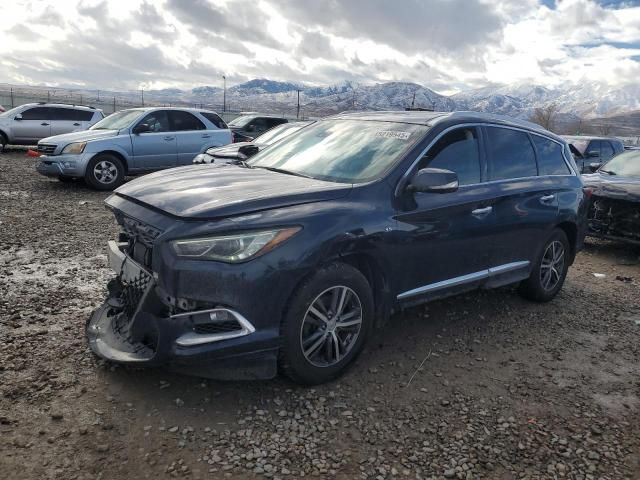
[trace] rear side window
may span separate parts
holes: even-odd
[[[216,114],[209,112],[200,112],[201,115],[215,125],[217,128],[222,129],[226,129],[228,128],[225,122]]]
[[[85,121],[90,121],[93,116],[94,112],[90,111],[80,110],[70,108],[52,107],[50,109],[51,113],[50,118],[51,120],[68,121],[74,121],[78,122]]]
[[[425,159],[424,165],[433,168],[437,168],[450,170],[458,174],[459,185],[466,185],[480,183],[481,178],[480,173],[481,172],[477,130],[474,128],[460,128],[444,135],[429,151]]]
[[[486,127],[488,137],[487,148],[489,156],[488,169],[488,174],[489,180],[498,180],[537,176],[537,169],[534,150],[527,133],[521,131],[508,129],[499,127]]]
[[[609,142],[607,141],[602,141],[601,144],[601,161],[606,161],[610,159],[614,154],[615,153],[613,148]]]
[[[50,114],[51,116],[50,108],[44,107],[35,107],[26,110],[22,112],[22,120],[50,120]]]
[[[173,111],[169,111],[169,117],[172,131],[182,131],[205,130],[206,128],[204,124],[196,117],[189,112],[179,111],[175,111],[171,110]]]
[[[563,158],[562,151],[563,147],[558,143],[537,135],[532,135],[533,142],[536,148],[539,173],[540,176],[549,175],[566,175],[571,173]]]

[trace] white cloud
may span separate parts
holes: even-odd
[[[4,54],[0,59],[0,82],[58,85],[81,85],[102,88],[183,87],[220,83],[224,73],[232,84],[256,77],[324,84],[349,79],[364,82],[389,81],[415,81],[445,93],[493,83],[529,82],[550,85],[591,79],[615,86],[635,81],[640,71],[640,8],[626,2],[607,8],[593,0],[561,0],[552,9],[535,0],[405,0],[399,3],[385,0],[131,0],[20,0],[3,5],[3,24],[0,39]]]

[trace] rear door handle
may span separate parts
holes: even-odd
[[[210,138],[210,134],[202,134],[202,138]]]
[[[80,123],[77,123],[77,122],[72,125],[76,126],[80,126]]]
[[[41,123],[41,126],[49,126],[49,123]]]
[[[472,215],[479,217],[483,217],[487,215],[492,212],[493,208],[490,206],[482,208],[480,208],[476,209],[472,211]]]
[[[169,136],[165,136],[164,139],[166,141],[170,141],[174,140],[175,137]]]
[[[542,203],[547,203],[552,201],[555,199],[555,195],[553,194],[548,194],[550,195],[545,195],[539,198]]]

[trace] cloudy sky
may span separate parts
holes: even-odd
[[[220,86],[225,74],[229,85],[257,77],[322,85],[350,79],[364,83],[413,80],[444,94],[499,83],[530,82],[549,85],[586,78],[614,85],[636,82],[640,75],[640,1],[580,0],[112,0],[3,0],[0,28],[0,83],[121,89],[181,87],[186,88],[202,85]]]

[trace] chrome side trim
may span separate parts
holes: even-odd
[[[400,300],[425,293],[442,289],[456,286],[471,282],[488,278],[489,274],[488,270],[481,271],[461,276],[430,284],[402,293],[397,296],[397,299]]]
[[[518,261],[490,268],[489,267],[488,273],[489,271],[489,276],[493,276],[505,273],[523,268],[529,266],[530,262],[528,261]]]
[[[476,272],[433,283],[404,292],[397,295],[397,300],[402,300],[414,296],[453,287],[476,281],[487,279],[491,277],[527,267],[531,263],[528,261],[518,261],[489,268],[489,269]]]
[[[233,310],[225,308],[217,308],[213,309],[203,310],[177,314],[170,317],[172,319],[178,319],[195,315],[204,314],[210,314],[223,311],[232,315],[239,324],[242,329],[229,332],[213,334],[200,334],[193,332],[189,332],[182,335],[175,340],[176,344],[184,347],[200,345],[245,336],[255,332],[255,327],[243,316],[239,313]]]

